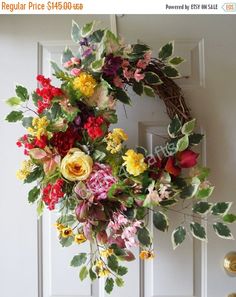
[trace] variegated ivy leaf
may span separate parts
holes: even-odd
[[[229,210],[232,204],[232,202],[217,202],[219,203],[215,203],[211,210],[211,213],[214,215],[225,215]]]
[[[13,97],[9,98],[6,102],[9,106],[14,107],[15,106],[19,106],[21,103],[22,102],[20,98],[18,97]]]
[[[188,148],[189,144],[189,140],[188,135],[184,135],[183,137],[178,140],[177,145],[177,149],[180,153],[181,152]]]
[[[185,61],[182,57],[178,56],[171,58],[168,62],[173,65],[178,65]]]
[[[66,47],[62,55],[61,60],[62,64],[66,63],[66,62],[70,61],[73,56],[73,54],[71,50],[72,49],[70,49],[67,47]]]
[[[175,78],[180,76],[180,74],[176,68],[169,66],[165,66],[167,67],[164,67],[163,71],[166,76],[170,78]]]
[[[105,290],[109,295],[112,291],[114,286],[114,280],[113,279],[108,277],[106,280],[105,285]]]
[[[87,254],[85,253],[81,253],[79,254],[74,256],[72,260],[71,261],[70,265],[74,267],[78,267],[81,266],[81,265],[86,263],[87,259]]]
[[[199,190],[197,194],[197,198],[201,199],[205,199],[211,196],[214,190],[214,186],[209,186],[208,188],[204,188],[200,189]]]
[[[201,240],[205,241],[207,239],[206,236],[206,232],[204,227],[198,223],[196,222],[191,222],[190,225],[190,229],[193,236],[198,239]]]
[[[200,184],[200,180],[196,177],[195,176],[192,180],[191,184],[186,185],[182,190],[180,194],[180,198],[183,199],[188,199],[194,197],[196,195],[198,188]]]
[[[192,133],[195,127],[196,121],[196,119],[192,119],[191,121],[186,122],[183,126],[181,130],[182,134],[186,134],[188,135]]]
[[[171,138],[175,138],[180,130],[181,130],[182,124],[181,126],[181,121],[179,119],[177,115],[172,119],[172,120],[170,124],[168,126],[168,133]]]
[[[138,239],[140,243],[144,246],[149,247],[151,244],[151,239],[150,234],[147,228],[145,227],[141,228],[138,231]]]
[[[151,71],[145,73],[145,80],[147,83],[152,85],[161,84],[162,82],[158,75],[153,72],[149,72]]]
[[[159,56],[158,54],[159,59],[164,60],[166,60],[168,58],[173,54],[174,44],[173,42],[170,42],[168,43],[162,47],[159,51]]]
[[[236,215],[234,214],[226,214],[225,216],[224,214],[223,220],[224,222],[229,223],[234,223],[236,220]]]
[[[164,232],[168,230],[169,224],[167,216],[162,212],[158,211],[156,212],[154,212],[153,217],[153,223],[155,227],[159,230]]]
[[[83,266],[80,271],[79,276],[81,281],[82,281],[87,278],[88,274],[88,270],[86,266]]]
[[[234,239],[234,238],[228,226],[220,222],[218,222],[213,224],[213,228],[215,232],[220,238],[227,239]]]
[[[175,249],[182,244],[186,237],[186,231],[184,227],[185,226],[179,226],[179,227],[175,229],[172,233],[171,239],[172,241],[173,248]]]
[[[83,26],[80,32],[81,36],[84,37],[85,37],[92,33],[95,23],[95,21],[88,23]]]
[[[17,85],[15,90],[16,94],[21,100],[22,101],[24,102],[29,99],[29,95],[27,89],[24,87],[20,85]]]
[[[79,43],[79,42],[81,38],[80,32],[80,28],[78,24],[73,20],[72,21],[71,36],[71,37],[73,41],[73,42],[78,43]]]
[[[204,136],[203,134],[195,133],[190,135],[189,136],[189,145],[198,145],[200,143]]]
[[[94,61],[91,65],[91,67],[92,71],[97,72],[101,71],[102,68],[104,64],[105,60],[105,58],[102,58],[102,59]]]
[[[204,215],[205,214],[207,214],[210,210],[212,206],[212,204],[207,202],[202,202],[202,201],[200,202],[196,202],[198,203],[194,204],[193,209],[192,207],[193,212]]]
[[[145,95],[146,95],[150,97],[155,97],[155,93],[153,89],[150,87],[146,85],[144,87],[144,91]]]
[[[6,120],[9,122],[16,122],[22,119],[23,117],[23,112],[21,111],[13,111],[9,113],[5,119]]]
[[[59,67],[54,61],[50,61],[51,66],[52,68],[55,72],[55,75],[57,73],[61,73],[62,71]]]

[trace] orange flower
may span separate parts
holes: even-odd
[[[155,258],[154,257],[154,253],[150,251],[144,250],[142,251],[141,251],[140,255],[139,255],[142,260],[147,260]]]

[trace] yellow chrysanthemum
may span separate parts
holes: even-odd
[[[96,86],[96,82],[92,75],[88,74],[84,72],[82,72],[79,76],[74,79],[73,83],[73,87],[75,90],[79,90],[81,93],[87,97],[91,97],[94,93],[94,90]]]
[[[140,153],[136,153],[134,150],[130,149],[124,154],[126,155],[122,158],[126,161],[122,164],[125,165],[128,172],[129,173],[132,175],[137,176],[144,172],[147,168],[147,164],[145,163],[144,156]]]
[[[49,124],[49,121],[48,121],[46,116],[41,117],[43,118],[34,118],[32,122],[32,127],[30,127],[28,128],[28,132],[34,136],[37,136],[35,137],[39,138],[43,135],[45,135],[47,134],[47,130],[46,130]]]
[[[65,238],[69,237],[73,235],[73,231],[72,228],[68,227],[66,227],[61,230],[61,235],[64,239]]]
[[[113,253],[113,249],[108,249],[101,251],[101,256],[105,258],[106,258],[112,255]]]
[[[84,235],[83,233],[78,233],[80,234],[76,234],[74,238],[75,243],[80,244],[86,241],[87,239]]]
[[[106,138],[107,145],[106,149],[112,153],[113,154],[114,154],[120,151],[122,147],[122,142],[128,140],[128,136],[127,135],[124,131],[124,130],[120,128],[116,128],[111,132],[110,132]]]
[[[105,266],[104,262],[101,260],[97,260],[95,264],[95,265],[97,272],[98,276],[101,277],[105,277],[109,275],[110,273],[110,272]]]
[[[154,257],[154,253],[150,251],[143,250],[143,252],[142,250],[139,256],[142,260],[147,260],[155,258]]]
[[[21,170],[20,168],[16,173],[17,178],[20,180],[25,180],[29,174],[30,174],[32,170],[33,164],[31,161],[32,160],[26,160],[22,162]]]
[[[53,225],[57,228],[57,229],[60,233],[64,228],[66,228],[64,225],[57,222]]]

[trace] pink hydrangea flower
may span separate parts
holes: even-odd
[[[71,75],[76,76],[78,76],[80,74],[81,70],[82,69],[74,68],[70,71]]]
[[[117,179],[112,175],[112,171],[111,167],[105,164],[101,164],[96,162],[94,164],[92,172],[86,182],[87,187],[98,200],[105,199],[107,198],[107,194],[110,188],[113,184],[117,182]]]
[[[139,73],[141,72],[141,69],[136,69],[134,75],[134,79],[138,82],[143,79],[144,79],[145,75],[143,73]]]

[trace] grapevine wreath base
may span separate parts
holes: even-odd
[[[236,218],[234,214],[229,213],[231,202],[207,202],[215,187],[208,181],[209,170],[198,165],[198,155],[193,148],[201,142],[203,135],[194,132],[196,119],[192,119],[180,88],[173,79],[180,77],[177,66],[184,61],[181,57],[173,56],[173,43],[168,43],[159,50],[158,58],[154,58],[150,47],[144,44],[126,45],[108,29],[95,29],[95,22],[85,24],[81,29],[77,23],[72,23],[72,38],[78,48],[78,53],[74,53],[67,47],[62,56],[63,70],[53,62],[54,75],[61,81],[60,87],[52,86],[50,78],[45,78],[42,74],[37,76],[38,88],[31,94],[21,85],[16,85],[16,96],[6,101],[14,109],[6,117],[7,122],[20,122],[27,129],[26,134],[19,138],[17,145],[23,148],[26,158],[16,176],[25,183],[33,183],[33,187],[28,194],[28,203],[37,203],[38,216],[42,214],[44,208],[58,213],[58,218],[55,224],[60,243],[64,247],[78,244],[78,252],[71,261],[71,266],[79,268],[79,274],[81,281],[89,276],[92,281],[100,277],[105,277],[105,290],[110,294],[115,284],[120,287],[124,285],[123,276],[128,272],[124,262],[136,259],[131,249],[140,247],[140,259],[145,260],[154,258],[152,239],[148,228],[146,218],[149,212],[153,211],[153,224],[161,232],[167,231],[172,208],[177,206],[185,219],[181,225],[177,225],[171,235],[172,244],[174,249],[181,245],[188,232],[201,241],[207,239],[205,227],[201,222],[208,215],[213,219],[212,228],[219,237],[233,239],[229,226]],[[164,101],[171,122],[167,128],[169,136],[161,155],[151,155],[143,148],[130,149],[125,146],[128,136],[123,129],[110,127],[117,123],[116,102],[120,101],[125,104],[132,104],[127,92],[128,88],[132,88],[135,93],[151,97],[158,97]],[[88,240],[95,248],[89,253],[83,252],[83,244]],[[186,204],[190,209],[190,213],[186,214]],[[30,109],[30,99],[35,107]]]

